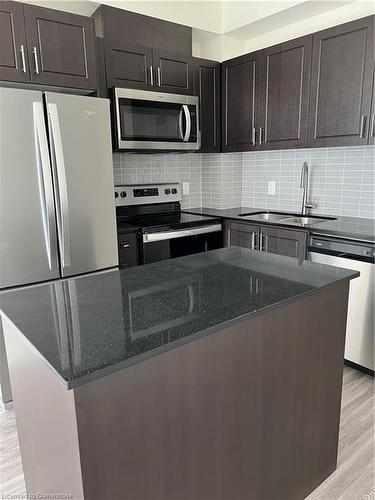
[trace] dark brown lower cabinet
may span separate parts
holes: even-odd
[[[126,268],[136,266],[139,264],[139,258],[138,239],[136,233],[129,233],[129,234],[118,235],[119,262],[120,268]]]
[[[226,246],[237,246],[252,249],[259,249],[259,242],[260,226],[245,223],[227,222],[225,223],[224,244]]]
[[[262,226],[255,224],[241,223],[225,221],[224,246],[237,246],[296,258],[305,259],[307,246],[307,231],[286,229],[272,226]]]
[[[307,241],[307,232],[303,231],[293,230],[268,226],[262,226],[260,236],[260,250],[267,252],[301,259],[305,259],[306,255]]]

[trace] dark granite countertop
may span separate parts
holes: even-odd
[[[358,276],[356,272],[280,256],[232,247],[127,269],[106,272],[0,293],[0,311],[11,321],[61,378],[68,388],[76,387],[188,342],[196,340],[250,316],[314,293],[330,284]]]
[[[326,215],[321,214],[324,217],[333,217],[337,220],[331,220],[310,226],[305,226],[301,224],[288,222],[278,223],[267,221],[253,221],[248,218],[240,217],[239,214],[263,211],[272,211],[285,213],[286,212],[273,209],[256,208],[252,207],[239,207],[227,209],[217,209],[202,207],[188,209],[184,209],[184,212],[202,215],[207,215],[217,217],[227,218],[249,223],[255,223],[265,225],[269,224],[280,227],[280,226],[298,229],[303,229],[308,230],[312,233],[317,234],[323,234],[364,241],[375,242],[375,221],[374,219]],[[294,212],[287,212],[292,214],[301,215]],[[313,216],[320,216],[314,213]]]

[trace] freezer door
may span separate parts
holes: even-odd
[[[40,92],[25,90],[0,88],[0,289],[58,278],[59,274],[56,233],[56,223],[50,160],[48,150],[47,133],[44,118],[42,95]]]
[[[118,262],[112,155],[111,143],[109,101],[105,99],[50,93],[45,94],[48,118],[53,171],[57,209],[58,233],[60,248],[62,276],[70,276],[117,266]]]

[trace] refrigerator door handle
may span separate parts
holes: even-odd
[[[70,242],[69,211],[69,204],[65,166],[60,127],[57,105],[54,103],[48,103],[48,112],[50,121],[52,160],[53,167],[57,183],[57,219],[58,223],[61,249],[61,254],[62,266],[66,268],[71,266]]]
[[[36,161],[38,172],[38,178],[40,199],[42,212],[43,227],[46,245],[49,268],[51,270],[56,270],[58,266],[57,255],[57,242],[56,225],[51,168],[48,146],[47,135],[45,126],[43,105],[42,102],[33,102],[34,131],[35,137],[36,157]]]

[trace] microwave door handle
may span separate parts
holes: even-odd
[[[58,212],[58,223],[61,241],[61,255],[63,267],[71,267],[70,246],[69,208],[69,206],[66,173],[63,150],[57,105],[54,103],[48,103],[48,113],[50,118],[52,151],[53,165],[55,175],[57,180],[58,192]]]
[[[178,121],[180,137],[183,141],[184,140],[183,125],[183,112],[184,110],[182,105],[179,114],[179,123]]]
[[[187,105],[183,105],[182,107],[185,115],[186,123],[186,128],[184,138],[183,136],[183,141],[186,142],[189,140],[191,131],[191,118],[189,109]]]
[[[50,270],[57,270],[57,239],[55,223],[55,213],[53,193],[53,187],[49,154],[47,137],[44,118],[43,104],[40,102],[33,102],[34,129],[35,137],[36,155],[40,198],[43,224],[46,246],[48,262]]]

